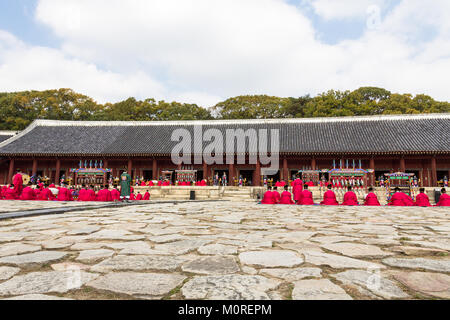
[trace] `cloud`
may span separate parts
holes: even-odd
[[[326,20],[335,20],[353,19],[357,18],[359,19],[363,19],[367,18],[369,13],[373,12],[373,6],[377,7],[381,10],[386,4],[388,0],[307,0],[314,10],[315,13],[321,17]]]
[[[380,86],[396,92],[427,93],[439,99],[450,100],[446,79],[446,71],[450,70],[449,1],[435,0],[432,6],[418,0],[404,0],[387,13],[375,26],[366,29],[359,39],[342,41],[334,45],[322,43],[306,11],[283,0],[129,0],[39,0],[35,15],[37,21],[47,26],[61,41],[61,47],[54,49],[27,45],[7,33],[0,37],[0,87],[7,89],[36,89],[70,87],[102,101],[115,101],[131,97],[184,101],[209,106],[229,97],[244,94],[263,94],[286,96],[314,95],[330,89],[353,89],[367,85]],[[365,11],[353,1],[349,1],[344,9],[357,14]],[[315,0],[316,6],[326,0]]]
[[[70,58],[64,55],[61,51],[45,47],[29,46],[17,39],[9,33],[0,30],[0,86],[3,91],[40,90],[59,88],[70,88],[93,97],[100,102],[106,102],[112,100],[119,100],[128,96],[149,94],[160,98],[164,97],[164,89],[160,84],[144,73],[138,72],[131,74],[121,74],[98,69],[94,64],[84,62],[76,58]]]

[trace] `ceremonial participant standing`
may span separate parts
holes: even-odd
[[[122,199],[126,198],[128,200],[130,199],[131,187],[131,177],[125,170],[124,172],[121,176],[120,186],[121,188],[121,193],[120,195]]]
[[[332,185],[330,183],[327,187],[328,189],[324,194],[324,198],[322,202],[319,204],[324,205],[336,206],[340,204],[337,202],[335,193],[330,189],[332,189]]]
[[[414,206],[427,207],[431,207],[431,204],[430,204],[428,195],[425,194],[425,188],[420,188],[420,193],[417,195],[415,204],[414,205]]]
[[[293,189],[293,194],[295,202],[298,204],[301,202],[301,194],[303,190],[303,181],[299,178],[298,178],[294,180],[292,185]]]
[[[22,192],[23,188],[23,179],[22,174],[20,169],[17,169],[17,172],[15,176],[14,174],[13,181],[14,189],[16,194],[16,198],[19,198]]]
[[[359,205],[358,200],[356,194],[352,191],[352,187],[350,186],[348,186],[348,191],[345,193],[344,198],[342,205],[349,206],[355,206]]]
[[[373,191],[373,188],[371,187],[368,189],[369,193],[366,197],[365,200],[365,206],[381,206],[376,195]]]

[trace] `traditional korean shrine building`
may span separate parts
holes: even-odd
[[[178,142],[171,139],[173,132],[179,128],[191,134],[192,151],[189,157],[193,157],[200,152],[195,146],[207,147],[211,140],[195,134],[195,128],[202,127],[201,132],[208,131],[223,134],[223,140],[215,143],[225,144],[227,130],[253,130],[259,134],[260,130],[277,130],[279,134],[279,144],[277,150],[279,170],[274,176],[274,180],[287,180],[300,170],[332,169],[336,166],[352,167],[357,166],[370,171],[369,181],[372,185],[377,178],[385,173],[400,172],[414,173],[420,180],[420,184],[427,187],[438,185],[438,181],[450,176],[450,114],[426,114],[382,116],[299,119],[248,120],[184,121],[150,122],[87,122],[36,120],[21,133],[0,132],[0,184],[10,183],[15,170],[19,167],[25,174],[45,176],[57,183],[62,175],[71,176],[77,168],[89,166],[108,169],[107,174],[117,178],[125,169],[134,176],[157,180],[163,171],[182,169],[197,170],[199,179],[210,178],[217,173],[221,175],[225,172],[231,183],[240,175],[251,181],[253,185],[260,185],[265,166],[261,162],[241,164],[209,164],[202,162],[195,164],[173,164],[171,154]],[[244,151],[235,149],[235,156],[242,154],[249,158],[256,146],[249,139]]]

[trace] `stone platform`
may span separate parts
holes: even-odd
[[[279,299],[450,299],[450,221],[448,208],[335,207],[265,206],[249,202],[213,201],[215,202],[163,203],[154,202],[117,208],[93,209],[63,214],[0,221],[0,299]],[[13,205],[22,206],[30,202],[9,202],[10,210],[18,209]],[[54,202],[52,206],[65,204]]]

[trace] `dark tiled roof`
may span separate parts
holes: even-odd
[[[209,129],[217,129],[224,134],[224,144],[227,129],[254,129],[258,132],[262,129],[278,129],[280,137],[279,153],[311,154],[342,153],[377,154],[382,153],[450,153],[450,114],[432,115],[366,117],[303,119],[214,121],[194,122],[72,122],[39,120],[34,122],[30,127],[10,140],[0,144],[0,155],[149,155],[170,154],[177,142],[170,141],[174,129],[184,129],[192,133],[195,124],[201,124],[204,132]],[[203,148],[211,143],[203,142]],[[252,144],[244,151],[252,150]],[[192,134],[192,144],[196,140]]]
[[[14,136],[17,133],[14,131],[0,131],[0,143],[1,143]]]

